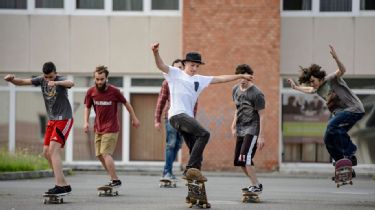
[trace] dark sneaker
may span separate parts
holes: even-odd
[[[356,173],[354,169],[352,171],[352,178],[355,178],[356,177]]]
[[[248,191],[253,193],[258,194],[262,193],[263,188],[262,184],[257,185],[259,186],[249,186]]]
[[[47,190],[48,191],[44,193],[49,194],[47,193],[53,190],[53,189],[57,187],[57,185],[54,186],[54,187]]]
[[[355,155],[353,155],[348,158],[351,160],[352,164],[352,166],[356,166],[357,164],[357,159]]]
[[[71,193],[72,189],[70,185],[66,185],[68,186],[63,186],[64,190],[68,193]]]
[[[115,187],[120,187],[122,184],[120,180],[111,180],[108,185],[108,186]]]
[[[46,194],[62,195],[67,194],[68,194],[65,190],[65,188],[61,186],[55,186],[55,187],[48,191]]]

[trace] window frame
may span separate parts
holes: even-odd
[[[312,0],[312,9],[310,10],[296,10],[292,11],[290,10],[284,11],[283,8],[283,1],[285,0],[280,0],[280,11],[281,17],[299,17],[303,16],[308,17],[345,17],[366,16],[375,16],[375,10],[360,10],[360,0],[352,0],[352,11],[350,12],[344,12],[340,11],[334,12],[329,11],[331,12],[320,11],[320,0]]]

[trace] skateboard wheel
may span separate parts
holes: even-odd
[[[63,198],[61,198],[60,201],[61,205],[63,202]]]
[[[192,208],[193,204],[192,203],[188,203],[188,208]]]
[[[242,202],[245,203],[246,201],[246,197],[242,197]]]
[[[116,190],[115,195],[119,195],[118,190],[117,192]]]
[[[351,181],[348,183],[351,185],[353,185],[353,182]]]
[[[44,199],[43,203],[46,204],[47,204],[47,199]]]
[[[341,187],[339,186],[341,185],[337,184],[337,188]]]
[[[201,206],[205,209],[208,207],[206,206],[208,205],[204,204]]]

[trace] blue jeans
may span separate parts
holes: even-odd
[[[172,173],[173,163],[177,156],[178,152],[181,147],[182,143],[182,139],[180,134],[176,129],[172,127],[168,119],[165,120],[166,138],[166,143],[165,160],[165,164],[163,173],[163,177],[166,173],[174,174]]]
[[[327,149],[332,158],[336,161],[344,157],[348,157],[354,155],[357,149],[356,145],[352,142],[350,137],[347,132],[364,116],[364,113],[356,113],[345,111],[340,111],[335,114],[328,122],[327,128],[325,133],[324,140]]]

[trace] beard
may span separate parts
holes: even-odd
[[[106,82],[104,83],[103,84],[100,88],[98,85],[99,84],[95,84],[97,90],[101,92],[104,92],[105,91],[107,86]]]

